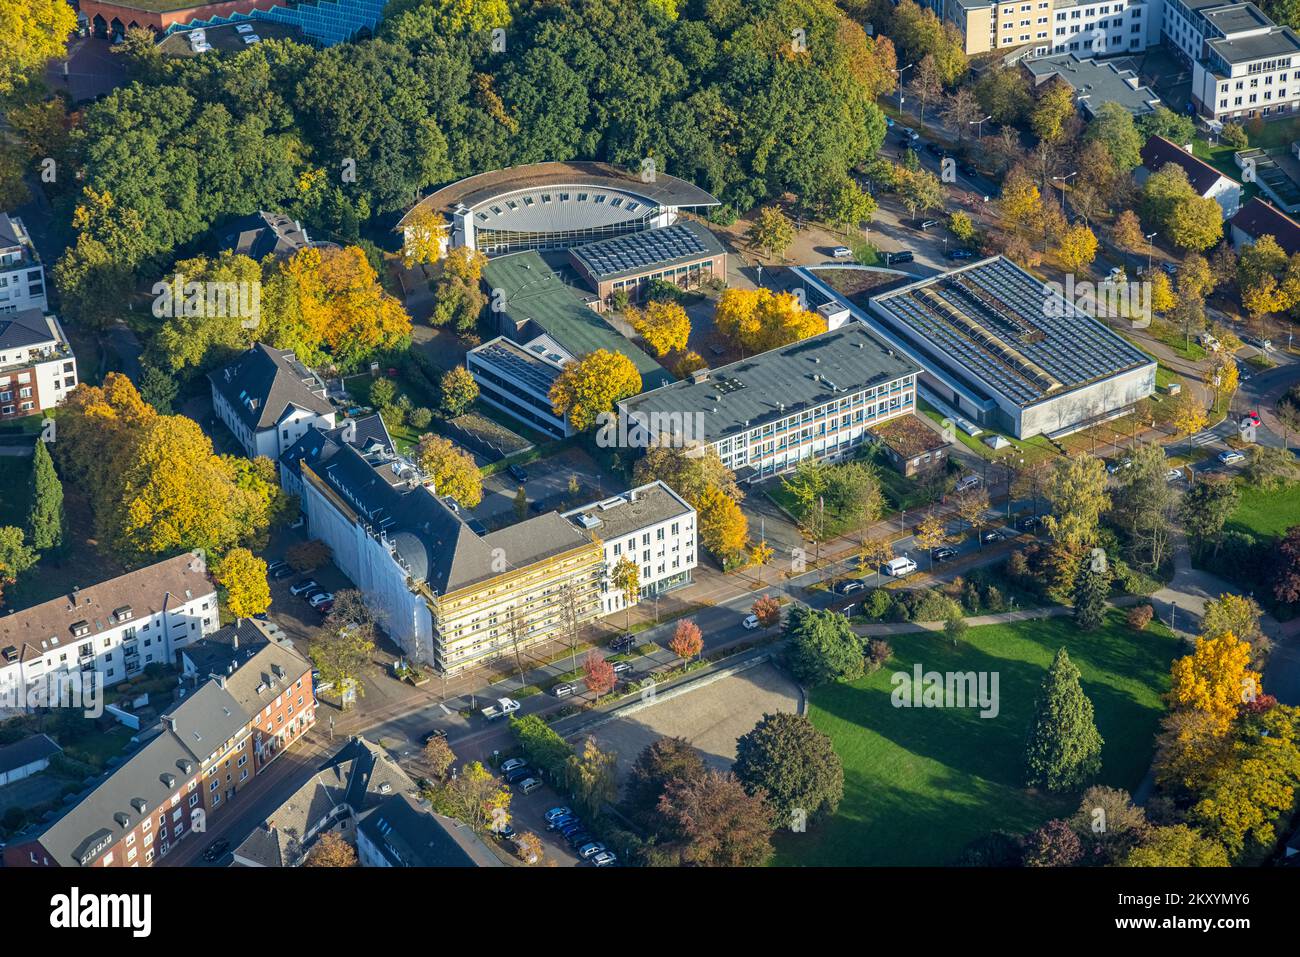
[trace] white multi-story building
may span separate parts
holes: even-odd
[[[918,366],[877,337],[862,323],[852,322],[837,329],[712,370],[702,369],[686,379],[619,402],[621,418],[627,425],[627,444],[637,448],[665,442],[677,445],[712,447],[740,481],[751,482],[792,470],[805,458],[840,460],[867,440],[869,427],[914,410]]]
[[[48,307],[44,273],[33,244],[21,220],[0,212],[0,314],[31,310],[45,311]]]
[[[0,618],[0,709],[24,708],[31,688],[61,674],[96,672],[107,686],[138,675],[151,663],[173,664],[177,651],[220,628],[216,588],[209,578],[200,552],[184,554]]]
[[[623,592],[613,584],[614,570],[623,557],[635,563],[639,570],[640,598],[647,598],[690,583],[692,570],[697,564],[696,511],[660,479],[613,497],[594,502],[562,514],[581,528],[595,535],[603,544],[605,570],[600,598],[602,615],[625,609],[627,605]]]
[[[36,414],[59,405],[78,383],[76,358],[56,318],[42,313],[39,309],[28,309],[20,312],[0,315],[0,421]]]
[[[296,359],[292,351],[274,349],[259,342],[230,365],[209,374],[214,410],[239,441],[249,457],[266,456],[277,462],[312,427],[326,430],[334,428],[336,412],[328,399],[325,385],[317,375]]]
[[[1137,0],[1057,0],[1052,14],[1051,53],[1072,53],[1082,59],[1093,56],[1142,51],[1154,43],[1159,36],[1160,0],[1153,3]]]

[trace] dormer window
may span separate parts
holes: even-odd
[[[83,620],[72,624],[71,629],[74,637],[83,637],[89,634],[90,629],[89,622]]]
[[[115,621],[120,622],[130,620],[133,616],[133,610],[131,606],[123,606],[113,611]]]

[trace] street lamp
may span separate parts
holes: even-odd
[[[1052,179],[1054,182],[1059,181],[1063,183],[1068,183],[1069,179],[1078,175],[1078,171],[1074,171],[1064,176],[1053,176]],[[1064,213],[1065,185],[1063,185],[1060,190],[1061,196],[1061,209],[1063,215]]]
[[[909,64],[905,66],[891,71],[897,75],[898,81],[898,97],[899,95],[898,109],[901,117],[902,114],[904,101],[902,74],[908,69],[912,68],[913,64]]]
[[[993,118],[989,115],[977,121],[968,121],[968,125],[977,125],[977,139],[982,138],[982,123]]]
[[[1154,232],[1145,235],[1148,245],[1148,263],[1147,270],[1149,276],[1152,266],[1152,240],[1157,233],[1158,232]]]

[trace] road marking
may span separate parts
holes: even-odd
[[[447,715],[451,715],[454,713],[449,709],[447,708],[445,704],[439,703],[439,708]]]

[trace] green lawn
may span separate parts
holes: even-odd
[[[1026,790],[1021,784],[1023,746],[1041,680],[1058,647],[1064,645],[1082,673],[1084,689],[1094,703],[1099,730],[1105,742],[1100,782],[1135,790],[1150,764],[1170,663],[1178,650],[1177,641],[1157,622],[1147,633],[1135,634],[1124,625],[1122,613],[1112,611],[1106,626],[1095,634],[1080,633],[1069,618],[971,628],[957,649],[941,635],[899,635],[890,639],[895,655],[884,669],[857,682],[820,687],[812,693],[809,715],[815,724],[831,736],[845,766],[845,796],[836,817],[801,834],[778,834],[776,863],[787,865],[852,866],[871,865],[941,865],[951,863],[967,843],[997,828],[1021,833],[1077,807],[1077,795],[1054,797]],[[918,662],[927,670],[998,673],[1000,710],[995,718],[981,719],[977,709],[903,709],[891,705],[891,675]]]
[[[1287,529],[1300,523],[1300,483],[1275,491],[1265,491],[1240,485],[1241,502],[1227,522],[1226,529],[1249,532],[1259,536],[1282,536]]]

